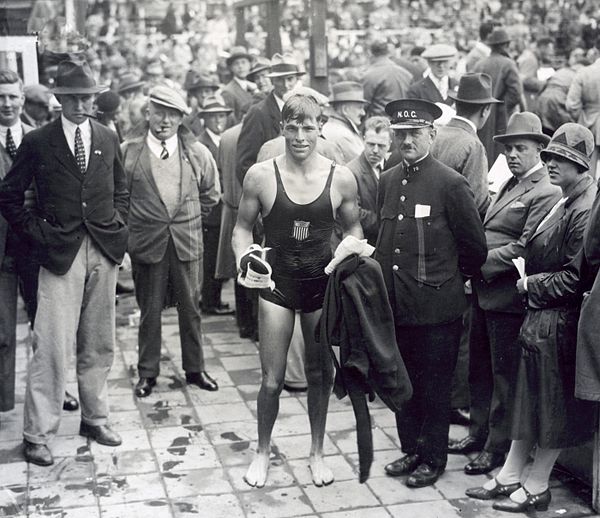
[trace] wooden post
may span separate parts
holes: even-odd
[[[596,512],[600,512],[600,430],[597,430],[594,437],[593,474],[593,496],[592,507]]]
[[[326,0],[310,0],[310,81],[312,87],[323,94],[327,94],[329,89],[328,84],[328,65],[327,42],[325,26],[326,20]]]
[[[266,4],[266,28],[267,36],[265,48],[265,55],[270,58],[275,53],[280,53],[282,49],[280,31],[280,9],[279,0],[238,0],[234,5],[236,16],[236,45],[246,45],[244,32],[245,28],[245,23],[244,8],[259,5]]]
[[[241,46],[246,46],[245,35],[245,23],[244,8],[235,6],[235,10],[236,32],[235,44]]]

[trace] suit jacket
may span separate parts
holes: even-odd
[[[323,137],[331,143],[335,144],[343,158],[342,165],[345,165],[360,155],[364,148],[364,143],[362,137],[358,131],[346,118],[335,113],[333,113],[323,127],[322,130]]]
[[[439,102],[451,105],[455,102],[452,99],[448,97],[444,99],[439,91],[429,76],[428,76],[412,84],[408,90],[407,95],[408,98],[420,99],[427,100],[434,103]],[[458,87],[458,82],[449,76],[449,82],[448,91],[456,91]]]
[[[256,163],[259,150],[264,143],[280,135],[281,131],[281,112],[272,91],[266,98],[251,107],[244,118],[237,148],[237,173],[241,183],[249,168]]]
[[[488,176],[488,164],[485,149],[472,126],[459,118],[452,118],[446,126],[439,127],[431,152],[436,159],[463,175],[468,181],[475,198],[476,205],[482,221],[490,202]]]
[[[202,233],[202,219],[219,200],[220,196],[216,164],[207,148],[195,141],[193,137],[186,132],[180,131],[178,147],[181,167],[181,194],[178,210],[170,217],[162,200],[151,170],[150,151],[146,142],[146,135],[130,139],[123,143],[124,164],[131,195],[131,203],[128,221],[129,229],[129,253],[133,261],[148,264],[154,264],[163,260],[170,237],[173,241],[178,259],[182,261],[192,261],[200,258],[203,252]]]
[[[388,57],[383,57],[375,60],[367,69],[362,79],[365,99],[370,103],[367,110],[367,116],[380,115],[385,115],[385,106],[390,102],[397,99],[405,98],[413,77],[409,71],[395,63]]]
[[[109,129],[94,121],[90,121],[92,130],[92,143],[87,171],[82,175],[64,136],[61,118],[24,136],[11,169],[0,185],[0,210],[12,227],[33,243],[41,265],[56,275],[63,275],[69,270],[85,235],[89,235],[106,257],[116,264],[121,262],[126,249],[128,233],[126,224],[129,201],[125,174],[121,162],[121,157],[117,135]],[[37,198],[35,207],[24,208],[25,192],[34,181]]]
[[[203,220],[203,224],[205,227],[218,228],[221,222],[222,206],[221,200],[217,205],[211,209],[207,216]],[[204,128],[198,136],[197,140],[209,150],[214,160],[218,165],[218,147]],[[222,174],[217,164],[219,179],[219,184],[222,185]]]
[[[243,89],[235,79],[233,79],[223,87],[221,91],[221,94],[227,106],[233,110],[233,123],[236,124],[241,121],[244,115],[253,103],[253,93]]]
[[[353,173],[357,182],[359,202],[360,220],[364,236],[373,247],[376,243],[379,228],[377,214],[377,191],[379,181],[375,174],[371,165],[367,160],[363,151],[360,156],[348,163],[347,166]]]
[[[420,161],[409,166],[402,163],[385,172],[380,178],[378,204],[380,227],[375,257],[380,262],[397,325],[417,326],[447,323],[459,318],[467,305],[463,285],[463,276],[469,277],[476,273],[485,260],[487,251],[482,223],[466,178],[428,155]],[[417,211],[424,217],[418,217]]]
[[[583,68],[577,72],[569,89],[566,101],[566,107],[570,114],[579,123],[588,128],[594,135],[597,146],[600,141],[600,92],[598,86],[600,79],[600,57],[593,64]]]
[[[500,144],[493,141],[493,136],[505,132],[508,118],[519,104],[523,94],[522,82],[515,62],[507,56],[493,50],[490,56],[478,62],[472,71],[486,73],[492,78],[493,96],[497,99],[502,100],[504,104],[492,104],[490,116],[483,127],[478,133],[480,138],[486,149],[488,164],[492,165],[504,147]]]
[[[506,183],[500,189],[488,208],[484,221],[484,225],[488,249],[488,255],[479,275],[473,281],[473,289],[476,291],[480,307],[485,310],[524,314],[526,308],[524,298],[516,291],[516,283],[519,277],[512,259],[525,256],[525,245],[541,221],[561,196],[561,190],[550,183],[546,168],[544,167],[531,174],[506,193]]]

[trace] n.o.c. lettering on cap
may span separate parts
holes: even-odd
[[[417,118],[417,115],[415,111],[414,110],[408,111],[410,110],[406,110],[402,111],[402,110],[398,112],[397,117],[398,118]]]

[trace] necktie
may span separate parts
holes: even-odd
[[[17,150],[15,143],[12,136],[10,128],[7,129],[5,147],[11,158],[14,160],[15,156],[16,156]]]
[[[81,173],[85,175],[86,169],[86,165],[85,150],[81,134],[81,130],[77,126],[75,134],[75,155],[76,161]]]
[[[165,141],[161,141],[162,150],[161,151],[160,158],[164,160],[168,158],[169,158],[169,153],[166,146],[166,142]]]
[[[509,192],[518,184],[518,180],[517,178],[513,176],[507,183],[505,188],[505,192]]]

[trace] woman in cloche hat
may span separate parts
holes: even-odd
[[[510,450],[500,473],[481,487],[467,489],[466,494],[473,498],[488,500],[503,496],[510,498],[494,503],[493,509],[509,512],[545,511],[550,504],[551,494],[548,483],[553,466],[562,449],[579,445],[593,437],[595,425],[594,402],[575,399],[575,364],[577,328],[581,302],[581,266],[577,256],[582,247],[584,231],[597,189],[594,181],[588,173],[594,142],[593,134],[586,128],[576,123],[566,123],[558,128],[541,156],[547,167],[551,183],[561,188],[563,196],[542,220],[530,237],[525,249],[526,276],[517,282],[517,290],[527,298],[527,313],[519,335],[521,355],[515,394]],[[531,469],[525,474],[525,468],[532,453],[534,460]]]

